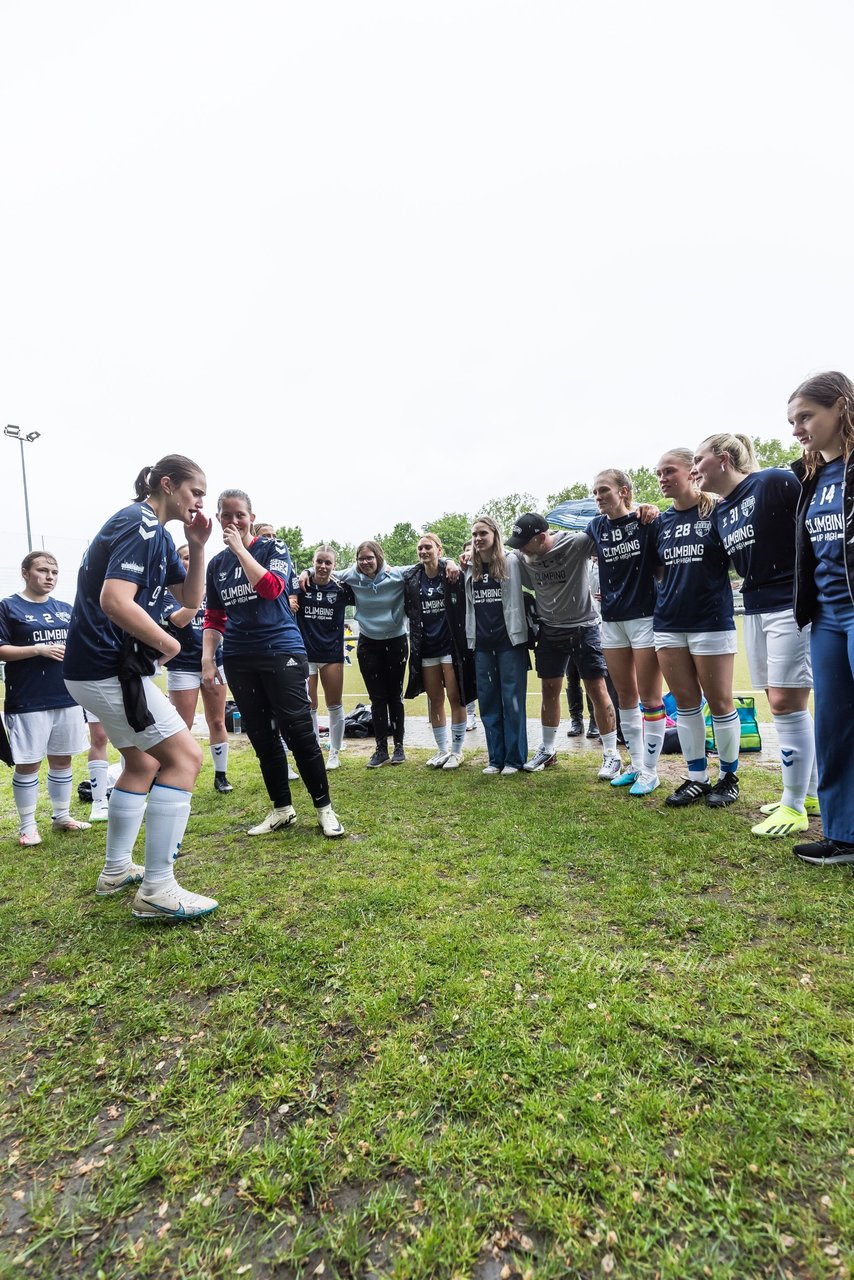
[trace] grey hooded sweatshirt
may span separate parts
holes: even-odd
[[[589,586],[588,561],[596,546],[586,533],[562,531],[553,534],[554,542],[551,550],[541,556],[531,557],[518,553],[524,585],[534,589],[537,609],[541,625],[551,632],[595,624],[599,621]]]

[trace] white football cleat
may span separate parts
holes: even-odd
[[[92,803],[89,818],[90,824],[98,822],[104,822],[108,820],[109,812],[108,800]]]
[[[327,771],[338,769],[340,766],[339,754],[337,750],[330,749],[327,756],[326,767]]]
[[[427,767],[436,768],[440,768],[444,767],[445,763],[448,759],[451,753],[446,750],[438,750],[431,758],[426,761]]]
[[[450,770],[459,768],[462,763],[463,757],[462,753],[458,752],[450,752],[442,766],[443,770]]]
[[[331,805],[327,805],[316,809],[317,819],[319,825],[324,836],[330,838],[339,838],[345,835],[345,831]]]
[[[95,892],[97,896],[108,896],[121,891],[128,887],[140,884],[144,877],[144,867],[131,861],[123,871],[116,873],[107,873],[102,871],[98,879]]]
[[[72,831],[80,831],[90,829],[91,824],[88,822],[77,820],[69,815],[64,817],[56,818],[52,819],[53,830]]]
[[[281,808],[276,808],[260,823],[248,830],[250,836],[266,835],[293,825],[297,819],[296,811],[292,805],[288,805]]]
[[[211,898],[185,890],[174,880],[146,888],[144,880],[137,892],[132,908],[133,916],[140,919],[183,920],[194,919],[209,914],[219,906],[218,902]]]
[[[42,842],[40,835],[36,827],[26,831],[20,830],[18,838],[18,844],[23,847],[39,846]]]

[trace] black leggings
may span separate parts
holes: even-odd
[[[255,751],[270,800],[279,809],[292,802],[282,735],[286,737],[302,779],[316,808],[330,804],[326,771],[322,752],[315,736],[306,686],[308,664],[305,655],[298,653],[268,653],[229,657],[224,660],[225,676],[241,715],[242,723]]]
[[[390,730],[395,745],[402,745],[404,737],[404,710],[402,696],[404,677],[408,652],[408,637],[404,635],[381,641],[360,635],[357,646],[358,663],[371,703],[374,734],[378,748],[386,749]]]

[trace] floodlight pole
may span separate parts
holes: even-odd
[[[39,432],[30,432],[24,435],[18,426],[7,425],[4,430],[4,435],[10,438],[18,440],[20,447],[22,474],[27,534],[28,550],[32,551],[33,547],[28,499],[28,490],[25,461],[24,442],[32,443],[41,436]]]

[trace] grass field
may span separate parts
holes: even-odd
[[[2,984],[0,988],[0,1276],[132,1278],[328,1277],[467,1278],[638,1277],[651,1280],[848,1277],[854,1236],[852,1089],[851,877],[844,868],[823,872],[796,864],[788,847],[754,841],[747,830],[757,805],[777,795],[776,770],[745,762],[742,802],[725,812],[665,810],[658,795],[635,802],[594,780],[595,752],[579,751],[545,774],[497,780],[481,776],[482,756],[451,775],[428,772],[418,751],[405,767],[366,773],[364,749],[348,747],[333,787],[348,838],[324,843],[297,783],[301,825],[281,835],[251,841],[244,829],[267,808],[253,758],[243,744],[232,755],[233,796],[216,797],[206,763],[178,872],[188,887],[217,894],[221,910],[194,926],[135,925],[127,895],[99,901],[92,892],[104,847],[103,827],[76,837],[45,832],[42,847],[18,851],[9,785],[0,790]]]

